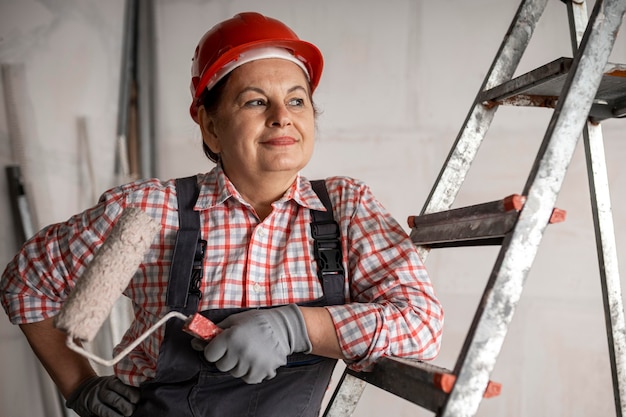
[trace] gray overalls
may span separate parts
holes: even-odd
[[[157,363],[156,377],[140,386],[141,398],[133,417],[317,417],[336,362],[334,359],[300,353],[289,356],[287,365],[278,369],[274,379],[251,385],[220,371],[204,359],[203,352],[194,351],[191,346],[191,336],[182,331],[183,321],[171,319],[167,324]],[[196,312],[201,295],[198,289],[202,275],[202,264],[206,242],[200,240],[199,214],[192,209],[199,193],[195,176],[176,180],[180,223],[168,287],[167,306],[188,316]],[[307,306],[335,305],[344,303],[344,276],[338,227],[332,216],[332,207],[323,181],[313,181],[314,189],[327,208],[327,212],[312,211],[312,234],[315,240],[315,257],[318,263],[319,277],[323,287],[323,297],[300,305]],[[231,314],[239,312],[244,309],[215,309],[200,312],[217,324]],[[196,252],[193,258],[188,254]]]

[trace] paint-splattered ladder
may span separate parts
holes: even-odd
[[[581,133],[584,139],[598,252],[617,417],[626,416],[626,333],[602,134],[599,121],[626,116],[626,66],[607,63],[626,8],[626,0],[597,0],[589,18],[584,0],[562,0],[567,6],[574,57],[559,59],[519,77],[512,78],[548,0],[523,0],[425,204],[421,216],[410,217],[411,237],[424,259],[430,248],[482,244],[499,244],[501,248],[455,367],[452,371],[423,363],[388,357],[376,364],[373,371],[358,373],[346,370],[324,414],[328,417],[351,417],[366,385],[370,383],[432,411],[441,417],[464,417],[476,414],[482,397],[499,392],[499,386],[489,380],[521,294],[525,279],[535,257],[546,226],[551,222],[563,219],[564,212],[553,207]],[[499,105],[554,107],[553,115],[521,195],[468,208],[450,210]]]

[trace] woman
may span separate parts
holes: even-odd
[[[211,28],[194,51],[191,114],[201,129],[204,151],[217,164],[210,172],[178,181],[141,180],[107,191],[96,206],[61,223],[47,227],[26,243],[4,272],[1,285],[2,302],[13,323],[19,324],[34,350],[73,409],[81,416],[317,416],[337,358],[345,361],[351,368],[362,371],[383,355],[430,359],[438,353],[443,315],[423,265],[405,232],[375,199],[366,185],[349,177],[330,177],[314,186],[298,173],[312,157],[316,111],[311,97],[320,79],[323,63],[321,52],[279,21],[254,13],[242,13]],[[162,229],[125,293],[133,302],[136,317],[116,351],[134,340],[172,308],[190,314],[200,310],[225,330],[207,344],[200,344],[181,331],[181,324],[173,319],[114,367],[116,376],[98,377],[85,359],[65,348],[65,335],[53,328],[52,319],[122,212],[127,207],[138,207],[162,223]],[[177,231],[189,216],[198,220],[200,238],[195,253],[179,255],[193,257],[198,267],[192,277],[179,271],[176,251]]]

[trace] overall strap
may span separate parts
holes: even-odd
[[[196,176],[176,179],[176,188],[178,203],[178,210],[179,224],[169,277],[166,303],[171,309],[191,314],[196,312],[201,295],[199,288],[202,277],[202,264],[207,241],[200,240],[200,220],[199,213],[193,209],[199,194],[199,189]]]
[[[343,267],[343,254],[341,246],[341,239],[339,226],[333,216],[333,209],[324,180],[311,181],[312,188],[325,206],[326,211],[311,210],[311,214],[312,218],[311,225],[312,236],[314,240],[314,256],[317,262],[318,268],[318,277],[322,286],[327,305],[336,305],[345,303],[344,289],[345,281],[345,271]]]

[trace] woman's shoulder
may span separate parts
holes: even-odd
[[[365,182],[359,179],[347,176],[332,176],[324,178],[324,180],[329,193],[337,192],[340,193],[350,192],[353,193],[358,192],[362,192],[362,190],[368,188]]]
[[[157,178],[147,178],[145,179],[140,179],[116,186],[104,192],[99,200],[104,201],[114,199],[118,199],[122,198],[129,202],[140,200],[144,200],[150,196],[155,197],[160,194],[170,194],[175,187],[175,179],[162,180]]]
[[[364,200],[368,200],[372,198],[370,189],[364,181],[353,177],[345,176],[332,176],[322,179],[324,180],[329,197],[334,208],[339,211],[353,211],[363,204]]]
[[[331,200],[339,204],[360,205],[370,201],[375,200],[375,198],[370,187],[364,180],[348,176],[331,176],[326,178],[325,179],[326,186],[331,199]]]
[[[178,205],[176,188],[177,178],[168,179],[150,178],[146,178],[129,182],[112,188],[104,192],[99,199],[99,205],[109,206],[138,207],[148,211],[152,211],[157,212],[165,210],[178,210]],[[208,173],[200,173],[193,176],[188,176],[191,178],[195,177],[200,188],[204,190],[208,187],[215,186],[215,176],[210,172]]]

